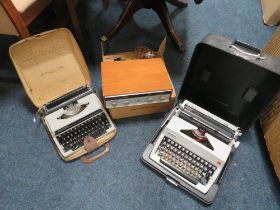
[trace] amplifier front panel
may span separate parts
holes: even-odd
[[[111,108],[115,108],[131,106],[149,104],[158,103],[169,102],[170,100],[171,94],[172,92],[168,90],[169,91],[163,91],[151,92],[135,94],[122,95],[105,97],[105,104],[106,108],[110,109]]]

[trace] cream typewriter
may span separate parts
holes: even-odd
[[[110,147],[108,143],[116,134],[116,128],[92,88],[92,80],[88,68],[77,43],[72,34],[69,30],[61,28],[36,35],[20,41],[10,47],[10,56],[25,89],[25,91],[32,102],[38,109],[38,113],[56,149],[63,160],[69,161],[82,156],[82,162],[89,163],[104,155],[109,151]],[[103,145],[105,146],[105,150],[93,157],[89,158],[85,157],[84,155]]]

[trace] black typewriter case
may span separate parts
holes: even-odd
[[[226,121],[240,128],[243,133],[255,122],[275,96],[280,89],[280,59],[265,53],[260,50],[242,42],[215,35],[209,35],[196,45],[189,67],[178,96],[177,105],[185,99],[208,111]],[[235,151],[233,150],[221,174],[206,194],[201,193],[187,184],[177,179],[170,172],[159,166],[149,158],[154,142],[167,122],[173,110],[169,114],[144,152],[142,156],[142,161],[163,175],[171,183],[184,189],[202,201],[207,204],[211,204],[214,200],[216,196],[222,179]]]

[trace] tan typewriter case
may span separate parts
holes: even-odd
[[[42,33],[25,39],[18,42],[10,47],[9,53],[17,72],[24,87],[25,91],[32,102],[37,108],[42,108],[47,103],[64,95],[69,92],[86,85],[91,86],[92,83],[89,71],[84,58],[78,45],[72,33],[67,29],[61,28]],[[66,159],[58,152],[61,158],[66,161],[73,160],[89,152],[82,148]],[[116,132],[114,132],[105,137],[100,139],[98,142],[100,146],[112,139]]]
[[[11,46],[9,52],[17,72],[28,96],[34,105],[39,108],[45,104],[63,95],[84,85],[91,85],[91,81],[90,74],[83,56],[76,41],[75,40],[71,32],[67,29],[62,28],[39,34],[23,40]]]

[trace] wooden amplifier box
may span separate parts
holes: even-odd
[[[157,52],[149,49],[139,49],[133,52],[129,52],[107,55],[103,55],[103,61],[101,64],[102,88],[103,101],[105,106],[109,111],[111,115],[114,119],[136,116],[155,113],[169,111],[173,106],[176,96],[175,91],[167,70],[162,56],[165,48],[165,39]]]

